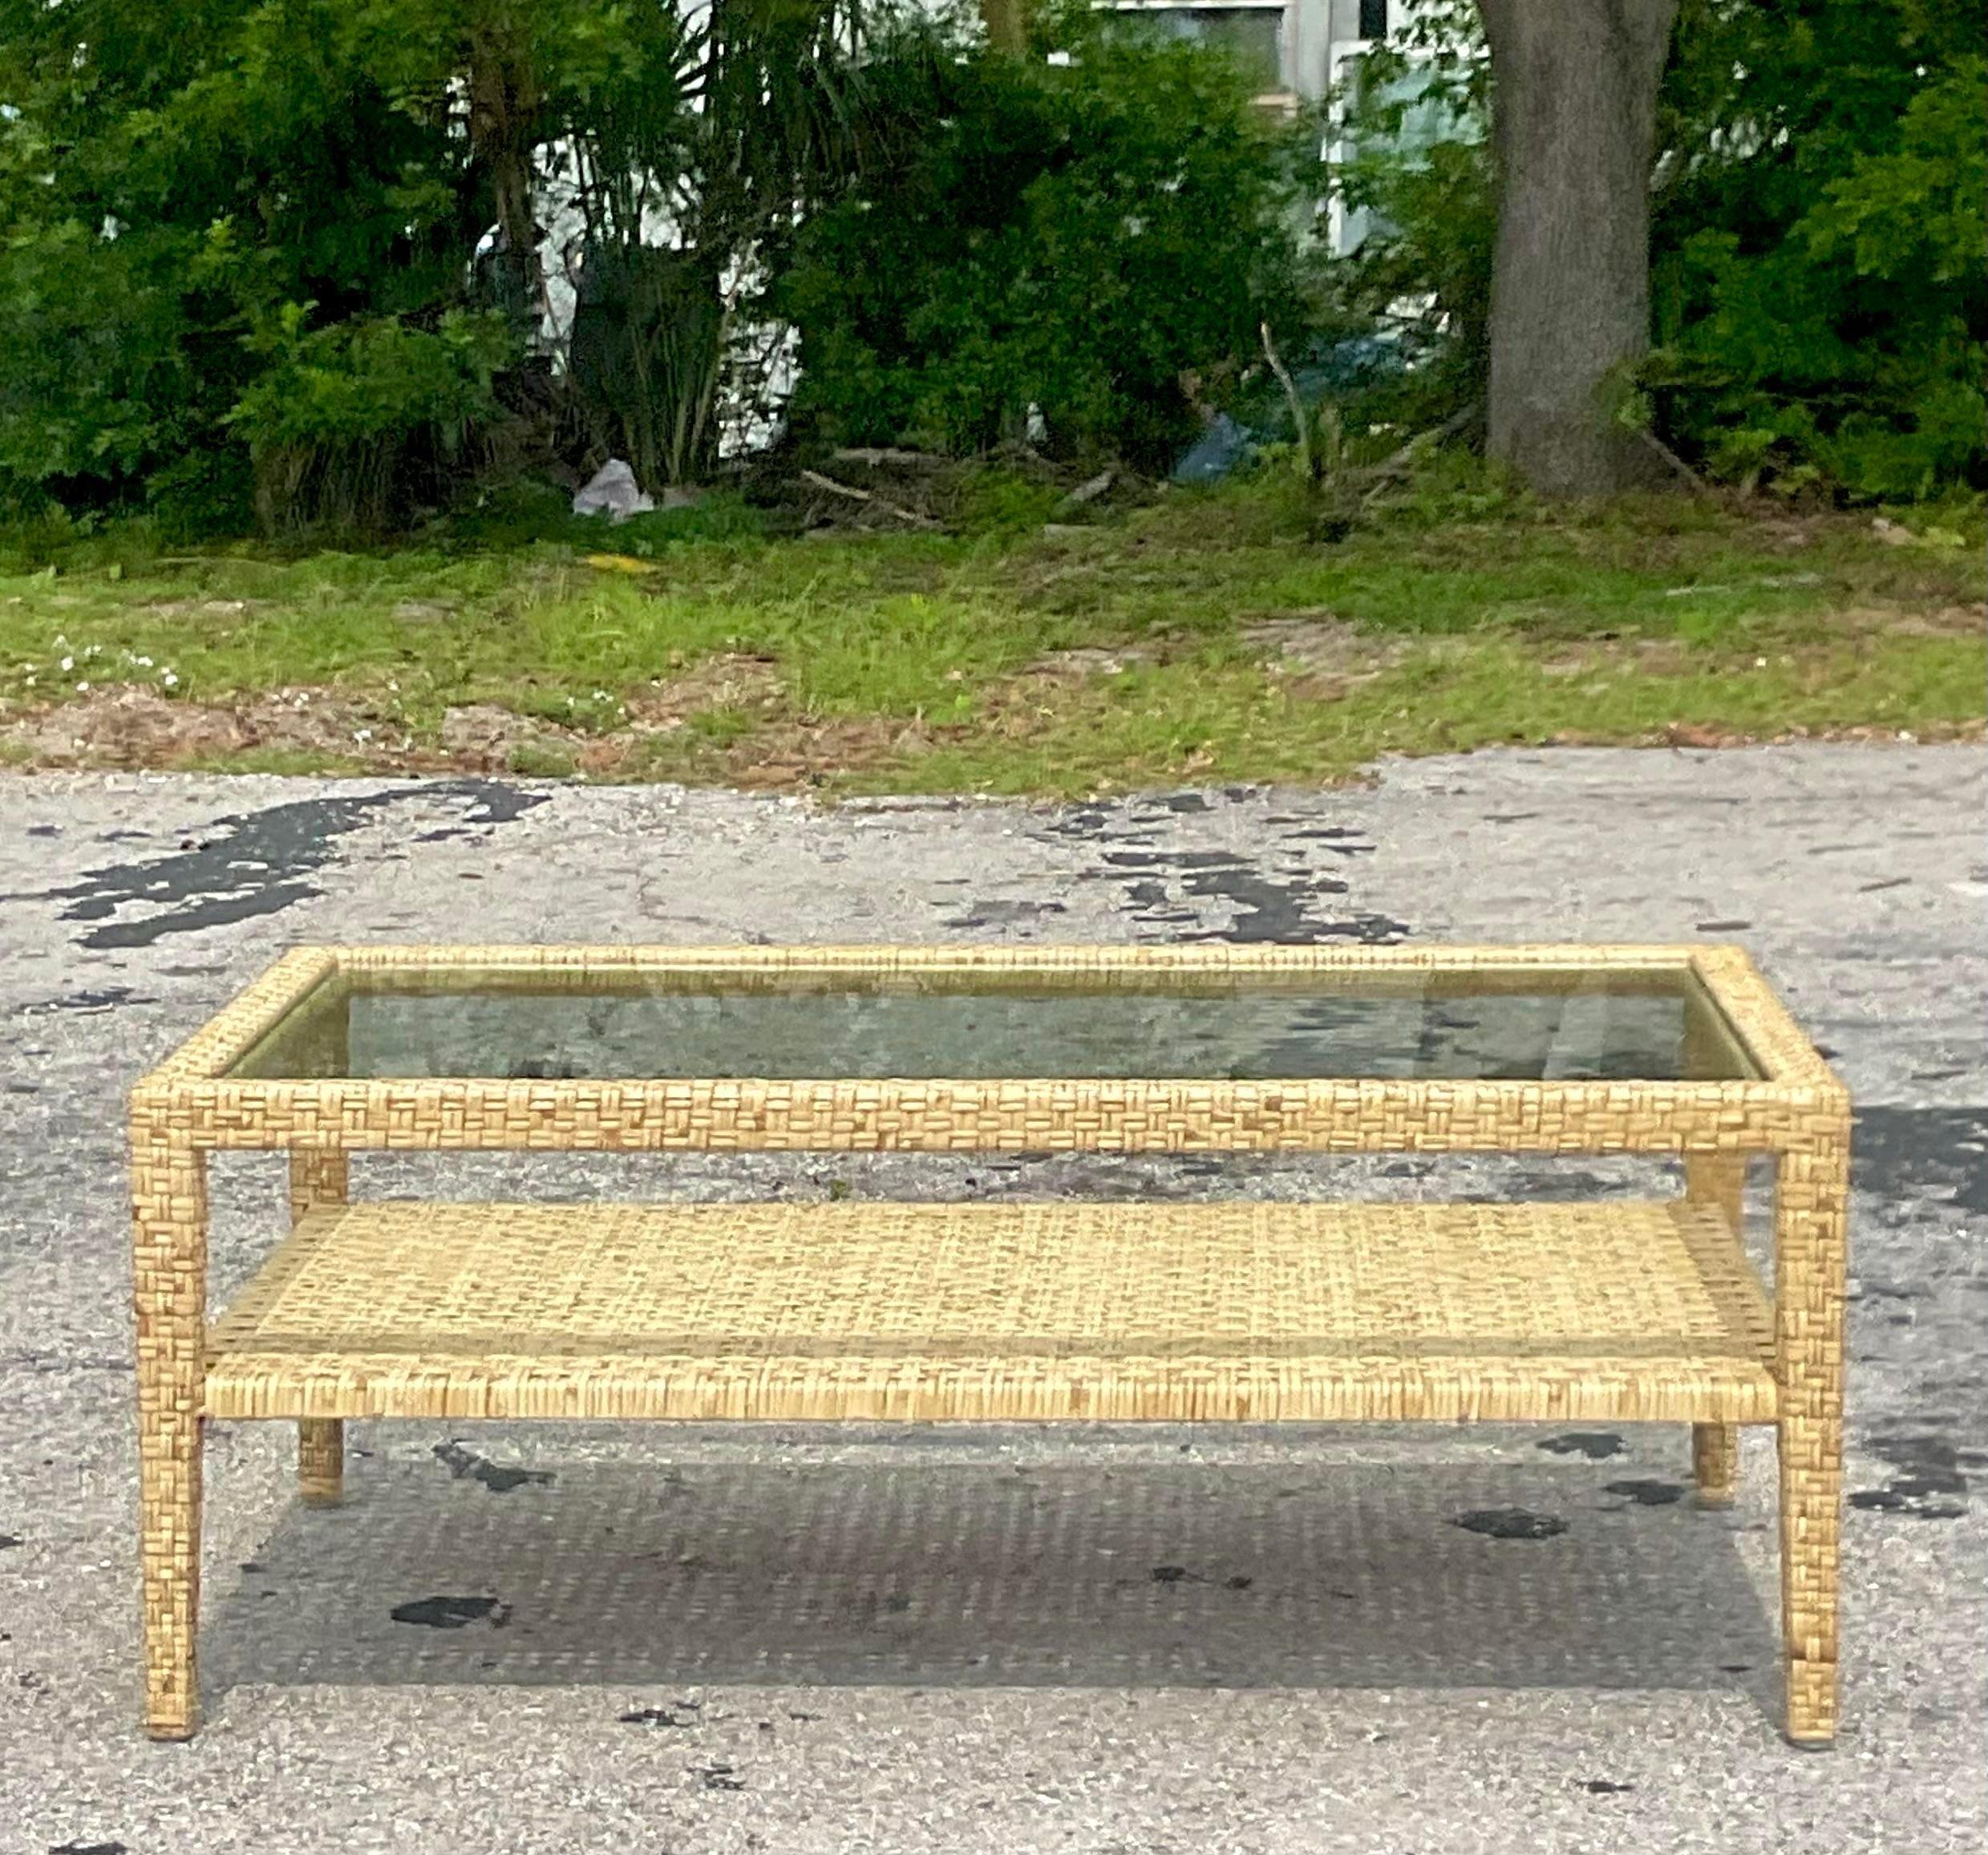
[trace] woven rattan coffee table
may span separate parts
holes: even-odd
[[[1700,1497],[1731,1497],[1739,1424],[1778,1427],[1788,1735],[1810,1744],[1834,1734],[1848,1105],[1846,1092],[1738,949],[1651,947],[1374,950],[1199,946],[1180,948],[308,948],[291,952],[136,1088],[132,1100],[147,1730],[164,1739],[193,1731],[203,1424],[210,1418],[296,1420],[302,1498],[339,1497],[344,1419],[1475,1420],[1690,1424]],[[346,1153],[375,1150],[1647,1153],[1682,1157],[1685,1197],[1646,1203],[429,1204],[347,1201]],[[208,1319],[206,1156],[219,1149],[287,1149],[294,1229],[227,1312]],[[1775,1168],[1775,1283],[1766,1294],[1739,1241],[1744,1163],[1757,1153]]]

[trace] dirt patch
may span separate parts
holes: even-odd
[[[1079,678],[1095,675],[1119,675],[1132,665],[1150,663],[1155,660],[1155,653],[1148,647],[1129,646],[1109,649],[1086,646],[1049,651],[1026,666],[1023,674],[1064,678]]]
[[[1882,633],[1888,635],[1921,637],[1981,636],[1988,621],[1988,602],[1914,610],[1856,608],[1830,615],[1825,622],[1832,630],[1856,635]]]
[[[234,598],[187,599],[148,602],[139,608],[150,616],[167,618],[182,618],[196,616],[210,618],[240,618],[268,606],[269,601]]]
[[[1691,649],[1677,638],[1645,638],[1633,641],[1634,658],[1630,666],[1640,674],[1659,676],[1683,676],[1694,667]]]
[[[764,714],[775,711],[785,699],[785,687],[775,661],[768,657],[728,652],[704,659],[679,674],[652,682],[628,695],[625,707],[636,732],[670,731],[681,727],[694,714],[722,710],[739,710]]]
[[[399,714],[397,697],[318,687],[288,687],[231,702],[181,701],[144,685],[100,687],[67,703],[0,704],[0,758],[26,766],[132,769],[256,763],[257,755],[289,757],[299,765],[386,774],[468,772],[638,780],[662,778],[765,791],[811,791],[849,777],[877,779],[951,748],[997,751],[1065,731],[1107,727],[1125,695],[1114,679],[1132,666],[1168,659],[1165,642],[1050,652],[1026,669],[975,691],[971,719],[941,723],[881,715],[810,715],[799,711],[773,659],[739,651],[712,655],[625,693],[625,711],[611,728],[597,732],[488,701],[448,709],[436,736],[417,744]],[[1407,650],[1468,650],[1464,642],[1377,639],[1326,614],[1280,613],[1256,621],[1244,635],[1266,654],[1271,686],[1290,702],[1330,703],[1383,674]],[[1752,732],[1684,720],[1642,736],[1645,745],[1707,749],[1768,740],[1980,740],[1987,731],[1980,717],[1916,728],[1763,727]],[[1549,677],[1666,675],[1699,667],[1699,658],[1673,638],[1633,638],[1590,647],[1560,646],[1539,666]],[[1978,610],[1956,605],[1901,625],[1897,612],[1843,614],[1840,623],[1913,634],[1980,636]],[[1626,743],[1622,735],[1570,730],[1553,737],[1558,744]]]
[[[0,725],[0,738],[35,764],[55,767],[91,765],[126,767],[170,764],[179,760],[241,751],[252,743],[245,720],[229,710],[174,701],[148,689],[115,689],[94,693],[79,700],[10,718]]]
[[[1377,639],[1326,611],[1278,614],[1256,620],[1241,627],[1241,642],[1265,656],[1265,671],[1290,699],[1303,703],[1330,703],[1343,699],[1353,689],[1378,679],[1407,654],[1404,642]]]
[[[167,767],[265,749],[373,760],[405,739],[402,731],[367,705],[322,689],[289,687],[270,691],[245,703],[221,705],[176,700],[144,687],[112,687],[60,706],[34,708],[0,721],[0,739],[34,765],[132,768]]]
[[[1331,703],[1343,699],[1353,689],[1378,679],[1383,673],[1378,670],[1354,674],[1309,674],[1290,678],[1280,685],[1285,695],[1293,702],[1316,703]]]
[[[704,662],[681,677],[649,685],[628,700],[626,725],[597,735],[488,702],[449,707],[432,742],[418,743],[395,715],[364,699],[322,687],[284,687],[235,703],[172,699],[153,687],[111,686],[62,705],[40,704],[0,714],[0,747],[14,763],[44,768],[171,768],[272,751],[384,772],[561,772],[574,769],[604,777],[640,768],[644,750],[658,736],[683,728],[690,717],[715,710],[743,710],[753,725],[751,740],[712,748],[718,759],[749,770],[763,741],[778,762],[771,783],[809,784],[844,752],[860,759],[876,751],[868,735],[896,735],[901,727],[864,723],[816,727],[777,720],[784,697],[776,666],[767,660],[731,654]]]
[[[682,673],[629,692],[625,703],[628,726],[596,737],[577,758],[581,771],[604,778],[679,778],[753,791],[805,791],[822,786],[840,775],[868,772],[897,763],[942,736],[970,732],[967,727],[936,728],[915,718],[809,715],[794,707],[775,659],[735,652],[707,658]],[[722,730],[695,726],[700,715],[727,718]]]
[[[921,722],[889,717],[805,718],[796,716],[774,722],[710,757],[708,768],[723,784],[751,791],[795,791],[820,786],[841,775],[866,772],[899,762],[927,748],[942,736],[964,731],[933,728]]]
[[[392,750],[396,743],[410,746],[404,728],[370,702],[321,687],[289,687],[270,692],[234,711],[249,731],[252,746],[367,757]]]
[[[480,703],[451,707],[445,711],[439,735],[442,755],[451,767],[485,772],[511,770],[522,759],[532,756],[573,764],[581,748],[589,744],[586,737],[539,718],[520,715],[495,704]]]
[[[1647,638],[1618,641],[1593,648],[1567,649],[1537,660],[1536,669],[1541,677],[1563,681],[1591,676],[1605,678],[1620,674],[1658,677],[1683,676],[1703,666],[1702,660],[1695,659],[1690,648],[1673,638]]]
[[[1541,744],[1554,747],[1626,747],[1686,748],[1710,750],[1781,744],[1804,741],[1902,746],[1978,742],[1988,738],[1988,723],[1975,720],[1929,722],[1913,730],[1864,725],[1812,727],[1799,724],[1776,729],[1735,730],[1707,723],[1673,722],[1656,731],[1633,737],[1618,732],[1565,729],[1543,738]]]
[[[1272,674],[1297,674],[1343,678],[1377,671],[1400,659],[1405,647],[1399,642],[1379,640],[1328,612],[1321,610],[1269,615],[1245,624],[1239,631],[1242,643],[1269,658]]]

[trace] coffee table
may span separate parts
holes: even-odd
[[[1203,944],[1181,947],[312,947],[292,950],[136,1088],[132,1099],[146,1730],[162,1739],[193,1732],[203,1425],[212,1418],[295,1420],[302,1499],[338,1499],[346,1418],[816,1420],[1515,1421],[1690,1424],[1699,1498],[1731,1500],[1740,1424],[1777,1427],[1788,1737],[1821,1745],[1835,1732],[1848,1096],[1739,949],[1686,946],[1351,949]],[[347,1154],[358,1150],[1661,1153],[1683,1160],[1681,1200],[1573,1203],[415,1204],[347,1200]],[[213,1150],[287,1151],[293,1229],[226,1312],[208,1318],[206,1157]],[[1763,1288],[1739,1238],[1748,1156],[1770,1158],[1775,1180],[1773,1286]]]

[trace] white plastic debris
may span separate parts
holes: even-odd
[[[623,460],[610,459],[573,497],[573,511],[576,516],[589,516],[605,512],[617,523],[636,514],[652,512],[656,506],[652,498],[639,489],[631,466]]]

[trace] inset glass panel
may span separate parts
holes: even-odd
[[[443,966],[334,975],[237,1061],[229,1073],[241,1078],[899,1079],[1692,1080],[1747,1079],[1759,1072],[1715,1004],[1688,970],[1587,968],[1228,975],[1158,971],[860,974]]]

